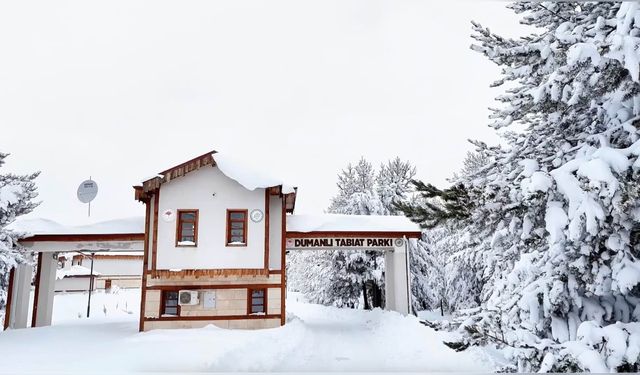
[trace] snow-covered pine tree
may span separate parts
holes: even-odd
[[[466,227],[470,239],[460,253],[467,262],[479,268],[483,317],[470,320],[487,324],[463,325],[467,331],[485,337],[493,337],[514,348],[510,353],[518,371],[561,371],[571,369],[595,371],[638,370],[640,326],[640,247],[637,234],[640,228],[639,176],[640,162],[640,52],[640,12],[638,3],[517,3],[507,6],[522,16],[522,23],[536,27],[536,33],[519,39],[503,38],[474,23],[476,44],[471,47],[502,68],[502,76],[494,85],[510,84],[497,99],[503,105],[492,110],[493,125],[504,138],[506,147],[480,147],[492,162],[473,176],[462,181],[476,203]]]
[[[0,174],[0,322],[4,321],[6,299],[7,299],[9,271],[13,267],[18,264],[30,261],[30,253],[20,247],[17,241],[20,234],[9,230],[5,227],[11,223],[19,216],[30,212],[39,204],[32,201],[37,195],[35,183],[34,181],[39,173],[34,173],[28,175]],[[4,159],[9,155],[0,153],[0,167],[5,163]]]
[[[396,208],[424,228],[423,237],[419,244],[424,250],[416,255],[422,258],[423,272],[411,272],[415,275],[424,274],[424,280],[414,280],[411,285],[415,295],[422,295],[422,304],[415,309],[433,309],[441,305],[445,311],[449,312],[478,306],[480,301],[481,281],[478,277],[478,265],[470,262],[460,250],[464,249],[463,244],[470,240],[465,228],[465,219],[469,217],[472,211],[473,205],[466,187],[457,181],[472,175],[488,164],[488,158],[483,153],[469,152],[463,162],[463,168],[453,176],[453,186],[443,189],[415,180],[411,182],[415,187],[415,199],[395,204]]]
[[[382,204],[385,215],[402,215],[401,211],[396,208],[396,203],[405,202],[409,200],[413,192],[413,187],[411,183],[416,174],[416,168],[408,161],[402,161],[398,156],[385,164],[381,164],[380,168],[376,177],[376,192]]]
[[[383,275],[384,263],[384,257],[377,252],[365,251],[335,251],[331,254],[331,273],[330,294],[335,297],[334,305],[348,307],[359,307],[360,295],[364,296],[364,307],[370,307],[372,294],[380,294],[384,288],[384,279]],[[376,175],[373,165],[362,157],[353,168],[350,163],[338,177],[338,184],[339,192],[328,209],[329,213],[356,215],[383,215],[386,211],[376,191]],[[365,284],[369,283],[370,287],[366,289]]]
[[[303,292],[312,302],[347,307],[363,307],[375,305],[374,294],[384,292],[384,255],[374,252],[321,252],[293,253],[289,254],[289,266],[294,274],[304,275],[300,277],[292,276],[290,280],[292,288]],[[356,165],[349,164],[338,176],[338,193],[331,201],[328,211],[332,213],[370,215],[396,215],[400,213],[392,203],[411,199],[412,189],[410,182],[416,173],[415,168],[409,162],[396,158],[382,164],[377,173],[371,164],[363,158]],[[416,249],[412,249],[411,265],[412,279],[415,285],[422,285],[426,276],[424,272],[429,267],[425,265],[425,246],[420,246]],[[413,298],[416,308],[424,308],[429,292],[419,288],[412,288],[416,293]],[[359,306],[360,298],[363,292],[367,283],[367,299],[364,306]]]

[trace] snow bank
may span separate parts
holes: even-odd
[[[55,373],[60,372],[95,373],[97,368],[101,372],[124,373],[149,371],[158,372],[238,372],[267,372],[352,371],[379,372],[410,371],[414,372],[459,371],[489,372],[493,370],[492,361],[482,352],[456,352],[444,345],[438,332],[422,325],[417,318],[380,310],[369,311],[344,309],[301,303],[288,299],[287,308],[290,313],[285,327],[261,330],[229,330],[210,326],[199,329],[158,330],[142,333],[137,332],[137,316],[139,301],[129,297],[128,302],[122,300],[122,294],[110,294],[97,292],[92,299],[92,319],[79,318],[86,309],[86,293],[56,294],[54,305],[54,326],[0,332],[0,353],[11,360],[3,361],[3,371],[10,373]],[[99,353],[69,357],[69,351],[80,347],[84,353]],[[71,315],[62,321],[61,312]]]
[[[52,220],[42,218],[18,220],[8,226],[8,229],[30,235],[47,234],[59,235],[66,234],[95,234],[144,233],[144,217],[131,217],[100,222],[92,224],[77,226],[69,226],[58,223]]]
[[[212,155],[217,166],[223,174],[239,183],[248,190],[254,190],[258,188],[265,188],[278,186],[282,185],[282,191],[286,194],[293,193],[295,190],[293,185],[289,185],[284,181],[271,175],[263,169],[258,167],[238,158],[226,153],[217,152]]]
[[[311,215],[306,214],[304,215],[293,215],[287,216],[287,231],[300,232],[325,231],[330,232],[356,231],[357,232],[421,232],[420,227],[404,216],[386,216],[364,215],[321,214]]]

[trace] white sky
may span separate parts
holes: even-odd
[[[487,124],[487,110],[498,90],[487,87],[498,75],[498,69],[479,54],[470,51],[470,20],[476,20],[503,34],[514,35],[523,32],[515,17],[501,2],[396,0],[178,1],[75,1],[0,1],[0,151],[12,153],[0,173],[42,171],[37,181],[42,203],[30,216],[45,217],[71,225],[144,214],[143,205],[134,201],[131,186],[160,171],[212,149],[242,153],[272,164],[273,169],[299,186],[297,213],[323,212],[335,192],[336,173],[361,155],[377,164],[397,155],[416,164],[419,178],[443,186],[471,147],[465,140],[472,138],[495,143],[497,139]],[[101,188],[88,219],[85,205],[76,200],[77,185],[91,174]]]

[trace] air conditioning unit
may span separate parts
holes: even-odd
[[[197,305],[199,302],[198,295],[198,291],[182,290],[179,291],[179,296],[178,301],[179,305]]]

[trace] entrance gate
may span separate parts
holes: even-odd
[[[410,312],[411,303],[409,269],[409,241],[420,236],[420,231],[409,232],[345,231],[318,231],[304,232],[286,231],[286,251],[316,251],[320,250],[331,251],[341,250],[352,251],[360,250],[384,252],[385,260],[385,287],[386,309],[406,314]]]

